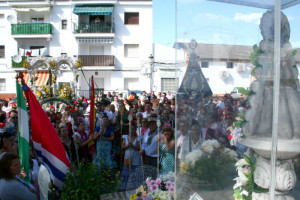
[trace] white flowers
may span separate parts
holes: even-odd
[[[233,187],[233,189],[241,195],[246,196],[250,195],[249,194],[249,192],[243,188],[247,185],[249,180],[247,176],[249,176],[251,172],[251,166],[249,162],[245,159],[241,159],[237,161],[235,165],[237,169],[238,173],[238,177],[235,178],[236,183]],[[236,199],[240,199],[238,198],[236,197]],[[248,159],[250,159],[249,157]]]
[[[225,147],[223,152],[226,156],[227,155],[231,158],[235,160],[237,160],[238,156],[238,154],[234,151],[230,149],[226,148]]]
[[[185,161],[186,162],[190,164],[192,165],[190,166],[194,166],[196,161],[200,159],[201,158],[203,153],[202,151],[197,149],[198,150],[195,150],[190,153],[186,156]]]
[[[211,154],[212,153],[214,149],[219,148],[220,146],[217,140],[207,140],[203,142],[201,146],[201,149],[205,152],[209,154]]]
[[[236,145],[238,141],[239,142],[240,142],[242,135],[243,137],[242,128],[237,126],[232,130],[231,134],[232,132],[232,139],[230,141],[231,145]]]

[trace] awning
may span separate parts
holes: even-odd
[[[30,8],[22,7],[15,7],[11,9],[18,11],[19,12],[27,12],[31,11],[40,12],[48,12],[50,11],[50,7],[34,7]]]
[[[44,72],[37,72],[35,75],[35,76],[37,79],[35,82],[35,86],[37,86],[46,85],[48,81],[49,77],[49,73],[46,71],[42,71]],[[24,74],[24,80],[26,84],[30,86],[30,76],[28,72],[27,72],[25,73]],[[33,76],[32,78],[34,78]]]
[[[113,6],[97,6],[87,5],[85,6],[76,6],[73,11],[74,14],[79,15],[112,15],[113,10]]]

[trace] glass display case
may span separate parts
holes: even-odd
[[[299,7],[300,1],[221,0],[207,1],[186,1],[176,0],[176,41],[174,47],[179,51],[184,51],[187,57],[185,71],[182,76],[176,98],[176,128],[175,135],[176,139],[175,152],[176,161],[175,168],[175,199],[187,199],[195,193],[204,199],[255,199],[259,200],[276,199],[300,199],[299,183],[298,179],[299,173],[300,133],[300,117],[299,75],[298,70],[300,66],[299,48],[300,44],[299,29],[300,22]],[[235,87],[237,92],[231,93]]]

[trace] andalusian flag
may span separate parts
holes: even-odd
[[[17,104],[18,110],[17,108],[18,114],[18,139],[19,155],[22,167],[23,168],[21,169],[25,171],[27,175],[24,179],[26,182],[30,182],[30,177],[29,156],[29,124],[28,119],[27,110],[22,88],[18,82],[16,82],[17,98]]]

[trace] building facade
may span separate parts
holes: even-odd
[[[146,0],[82,1],[74,1],[55,0],[51,1],[10,1],[0,2],[0,66],[1,70],[0,77],[0,93],[4,94],[11,93],[15,93],[15,76],[17,71],[27,71],[23,67],[22,63],[26,56],[49,56],[55,58],[64,55],[74,58],[81,58],[83,67],[78,71],[79,76],[77,85],[78,95],[88,96],[90,78],[93,74],[95,81],[95,87],[99,90],[116,90],[137,89],[148,90],[150,82],[148,78],[142,74],[140,69],[149,62],[148,56],[152,54],[152,0]],[[68,68],[60,70],[57,76],[57,88],[63,83],[69,84],[74,81],[74,73]],[[14,57],[21,56],[22,60],[19,64],[14,62]],[[39,84],[47,84],[47,76],[44,81]]]

